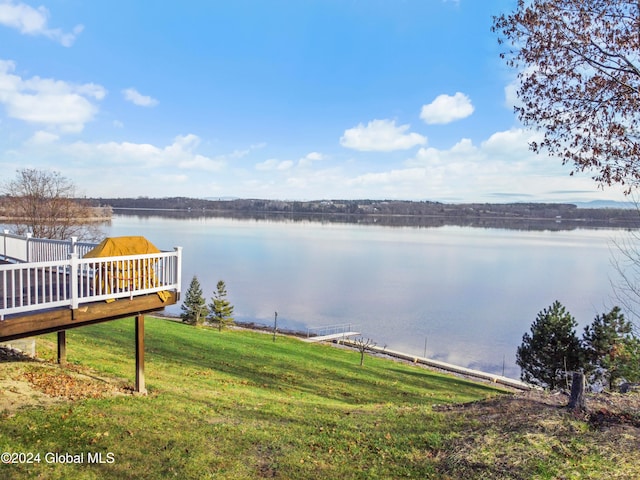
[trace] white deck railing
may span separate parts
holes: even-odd
[[[33,238],[30,233],[25,236],[12,234],[7,230],[0,234],[1,239],[0,244],[0,257],[6,261],[21,262],[36,262],[62,260],[69,258],[70,255],[75,252],[81,257],[96,246],[96,243],[78,242],[76,237],[72,237],[71,240],[57,240]]]
[[[7,315],[64,306],[74,309],[85,303],[126,298],[157,292],[170,291],[181,292],[181,246],[170,252],[97,258],[81,258],[94,244],[36,239],[11,235],[5,232],[1,241],[0,254],[6,260],[22,262],[0,265],[0,321]]]

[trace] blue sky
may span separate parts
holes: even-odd
[[[0,164],[7,179],[19,168],[52,169],[75,182],[80,194],[93,197],[238,197],[288,199],[396,199],[468,202],[625,200],[620,188],[598,188],[588,174],[569,176],[570,168],[554,158],[530,153],[527,146],[537,133],[524,130],[513,113],[515,75],[499,57],[500,47],[490,29],[493,15],[514,10],[516,0],[248,0],[166,2],[107,0],[0,1]]]

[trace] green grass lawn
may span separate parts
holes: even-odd
[[[359,367],[359,353],[330,346],[304,343],[294,338],[280,337],[273,343],[272,336],[248,331],[222,331],[196,328],[161,319],[147,318],[145,370],[148,396],[130,394],[82,399],[44,407],[28,407],[2,415],[0,426],[0,451],[40,453],[40,463],[0,465],[0,478],[23,479],[128,479],[132,478],[231,479],[280,478],[296,479],[339,478],[437,478],[435,456],[450,435],[456,435],[444,413],[432,411],[433,404],[468,402],[500,394],[498,390],[380,358],[366,357],[364,367]],[[94,376],[109,377],[111,383],[134,385],[134,324],[132,318],[69,331],[67,335],[68,366],[60,373],[80,370]],[[53,361],[55,336],[51,335],[38,339],[38,355]],[[47,452],[83,454],[80,464],[48,462]],[[88,454],[102,453],[104,463],[88,463]],[[22,373],[42,367],[39,363],[25,362]]]

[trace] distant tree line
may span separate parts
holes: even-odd
[[[555,221],[570,220],[582,222],[596,221],[608,224],[636,225],[640,224],[640,217],[635,209],[611,208],[578,208],[573,204],[539,203],[506,203],[502,204],[482,203],[449,204],[428,201],[376,200],[336,200],[290,201],[258,199],[217,200],[182,197],[159,198],[139,197],[137,198],[100,198],[90,200],[97,206],[107,205],[115,209],[141,209],[238,215],[255,214],[290,214],[350,216],[365,217],[405,216],[412,217],[496,220],[518,220],[533,219]]]

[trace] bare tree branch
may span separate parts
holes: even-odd
[[[85,240],[96,240],[100,235],[100,224],[110,219],[110,210],[98,210],[76,198],[75,187],[71,181],[63,177],[57,172],[42,171],[33,169],[18,170],[15,179],[7,181],[1,188],[4,195],[0,200],[0,213],[14,223],[15,234],[31,233],[34,237],[50,239],[68,239],[73,236]]]

